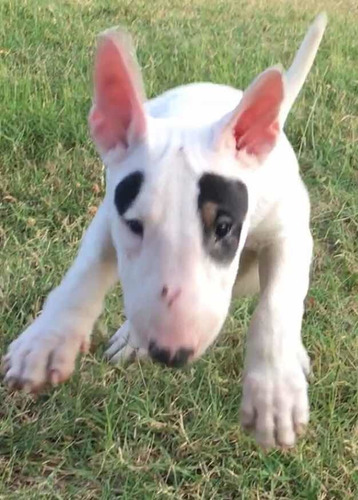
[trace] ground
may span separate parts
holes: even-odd
[[[182,371],[171,371],[149,363],[136,363],[125,369],[109,366],[102,357],[107,338],[123,320],[120,288],[115,289],[106,302],[105,311],[94,332],[92,353],[79,360],[77,370],[70,382],[35,399],[23,394],[11,394],[0,386],[0,498],[9,499],[152,499],[358,499],[358,195],[358,86],[357,75],[358,45],[358,7],[355,1],[203,0],[128,0],[105,2],[98,0],[1,0],[0,5],[0,68],[1,270],[1,352],[39,311],[46,295],[56,285],[75,254],[82,234],[103,196],[103,168],[88,137],[87,118],[91,96],[91,67],[96,34],[118,23],[125,24],[134,35],[149,97],[184,82],[212,80],[244,88],[263,68],[280,61],[287,67],[312,18],[325,6],[330,21],[314,67],[289,119],[286,131],[299,156],[303,176],[311,195],[315,255],[302,335],[312,360],[313,375],[310,388],[312,415],[309,429],[294,450],[263,452],[239,427],[239,412],[245,333],[256,299],[234,302],[222,335],[202,360]]]

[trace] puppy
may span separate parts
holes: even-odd
[[[89,117],[91,134],[106,168],[107,189],[103,202],[85,234],[77,258],[59,286],[51,292],[40,315],[11,345],[4,359],[5,381],[11,387],[38,392],[47,382],[54,385],[67,379],[73,371],[77,353],[87,350],[93,325],[100,313],[106,292],[119,279],[123,289],[126,321],[110,341],[107,357],[114,363],[136,356],[147,356],[165,365],[179,367],[200,357],[217,336],[227,315],[231,297],[259,291],[260,297],[248,331],[241,414],[242,425],[251,429],[262,446],[291,446],[307,424],[309,416],[306,376],[309,370],[309,359],[301,340],[301,326],[312,253],[312,239],[309,226],[309,198],[300,176],[296,156],[283,131],[285,120],[310,70],[326,25],[325,14],[320,14],[311,26],[289,70],[274,66],[261,73],[244,92],[224,85],[198,83],[175,88],[149,101],[145,100],[141,76],[127,34],[112,30],[103,33],[99,39],[94,68],[94,101]]]

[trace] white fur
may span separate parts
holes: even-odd
[[[173,89],[146,103],[147,123],[146,142],[133,147],[126,156],[119,147],[102,156],[107,168],[107,190],[105,198],[83,240],[78,256],[62,282],[50,295],[40,316],[10,346],[4,361],[7,384],[35,391],[48,381],[56,383],[67,378],[73,370],[77,353],[87,347],[94,323],[100,313],[105,294],[119,276],[123,289],[127,320],[113,337],[107,355],[113,363],[137,355],[145,355],[150,340],[154,338],[161,346],[174,352],[182,347],[193,349],[195,359],[213,342],[225,320],[233,291],[238,295],[260,288],[260,299],[249,329],[244,377],[242,408],[242,424],[254,430],[257,440],[264,446],[278,445],[291,446],[308,420],[307,375],[310,363],[301,341],[301,326],[304,299],[308,288],[312,243],[309,227],[309,199],[300,177],[296,156],[283,131],[273,150],[261,164],[243,155],[239,162],[228,140],[226,146],[217,147],[217,139],[223,132],[227,118],[237,107],[242,95],[241,91],[222,85],[199,83]],[[249,211],[244,223],[238,251],[230,266],[218,266],[209,259],[203,249],[200,223],[197,213],[198,180],[203,172],[208,171],[245,182],[249,193]],[[145,220],[145,244],[132,234],[120,219],[113,203],[114,190],[122,178],[138,169],[144,170],[145,182],[138,198],[125,217]],[[308,37],[287,80],[287,98],[291,107],[312,63],[325,23],[320,18],[313,27],[319,39],[311,46]],[[164,283],[170,291],[181,290],[180,298],[170,310],[159,296]]]

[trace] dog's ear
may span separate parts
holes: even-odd
[[[277,66],[267,70],[257,77],[244,93],[242,99],[237,108],[224,119],[224,129],[220,134],[220,145],[224,143],[230,147],[235,148],[238,156],[243,153],[261,160],[272,150],[276,143],[281,129],[280,122],[280,109],[284,99],[284,82],[281,68]]]
[[[118,145],[126,150],[144,137],[146,129],[146,122],[143,105],[145,99],[140,71],[135,58],[133,48],[128,35],[124,32],[112,30],[107,30],[99,38],[95,61],[94,78],[94,102],[89,117],[89,123],[92,137],[99,151],[105,153]]]

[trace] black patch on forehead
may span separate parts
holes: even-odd
[[[125,177],[117,186],[115,190],[114,202],[118,211],[121,216],[125,213],[132,204],[138,195],[140,191],[144,179],[144,175],[141,171],[137,171]]]
[[[203,233],[203,240],[204,246],[208,254],[217,262],[221,264],[229,264],[235,256],[239,243],[242,225],[248,210],[248,194],[246,186],[242,182],[235,180],[231,180],[215,174],[204,174],[199,181],[199,186],[198,207],[201,218]],[[222,228],[226,226],[231,228],[225,236],[221,237]]]

